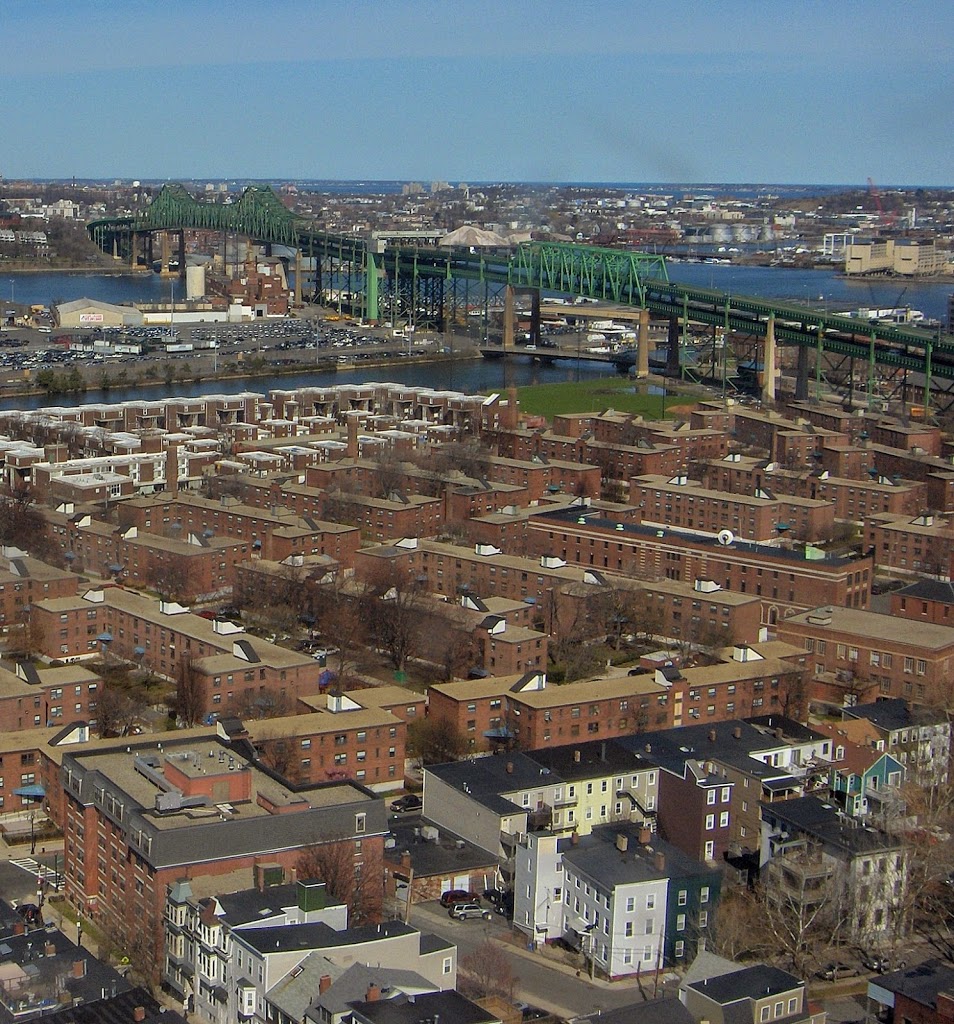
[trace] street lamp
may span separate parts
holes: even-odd
[[[31,837],[31,856],[35,854],[36,845],[35,830],[35,811],[31,811],[30,815]]]

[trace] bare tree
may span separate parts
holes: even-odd
[[[297,876],[302,879],[317,879],[325,883],[329,897],[348,906],[350,924],[358,925],[381,920],[384,898],[384,867],[380,844],[371,839],[338,838],[312,844],[302,849],[297,864]]]
[[[426,765],[443,763],[456,760],[463,756],[468,750],[468,742],[466,737],[454,722],[444,717],[428,717],[410,722],[407,729],[407,753],[409,757],[418,758]]]
[[[96,709],[97,730],[100,737],[119,737],[129,735],[146,709],[146,702],[137,692],[106,682],[100,687]]]
[[[200,675],[196,670],[189,655],[184,655],[179,662],[176,692],[174,698],[174,709],[179,720],[186,728],[191,727],[201,722],[206,712],[205,701],[205,694]]]
[[[364,599],[364,607],[372,641],[386,652],[395,670],[403,671],[409,658],[416,655],[420,641],[425,590],[422,582],[410,574],[389,565],[381,570],[374,579],[370,581]]]
[[[195,596],[187,558],[182,555],[172,555],[160,561],[155,562],[151,565],[147,578],[148,585],[152,587],[163,601],[185,601]]]
[[[465,996],[474,1000],[491,997],[497,997],[512,1001],[518,980],[514,975],[509,961],[503,950],[493,940],[487,939],[477,945],[471,952],[459,960],[458,989]]]
[[[17,659],[29,660],[44,651],[46,638],[45,631],[33,615],[27,613],[23,622],[17,625],[12,626],[6,640],[6,649],[9,655]]]

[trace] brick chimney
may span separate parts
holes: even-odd
[[[319,994],[323,994],[331,987],[332,979],[330,975],[322,975],[319,979]]]
[[[86,975],[87,965],[86,958],[79,960],[74,960],[72,966],[72,974],[74,978],[81,978]]]
[[[379,987],[372,983],[368,987],[366,992],[365,1001],[370,1002],[375,1002],[379,1000],[381,996],[381,991]]]
[[[144,1007],[140,1005],[135,1007],[133,1011],[133,1020],[139,1024],[145,1020],[146,1016],[146,1012]]]
[[[666,857],[664,852],[656,851],[654,859],[654,865],[656,870],[661,872],[666,870]]]

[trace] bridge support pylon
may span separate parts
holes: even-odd
[[[650,317],[649,310],[644,308],[639,311],[637,346],[636,377],[645,377],[649,376],[649,331]]]
[[[776,355],[775,318],[774,314],[770,314],[767,319],[764,343],[763,369],[761,396],[764,403],[774,403],[776,396]]]
[[[680,375],[680,322],[678,317],[670,317],[668,323],[668,339],[666,373],[668,377],[678,379]]]
[[[301,286],[302,270],[302,256],[300,248],[295,250],[295,274],[294,303],[296,308],[300,308],[302,304],[302,290]]]
[[[513,350],[515,338],[515,291],[513,285],[506,285],[504,292],[504,311],[503,334],[503,346],[505,350]]]

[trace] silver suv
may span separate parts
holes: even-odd
[[[491,912],[477,903],[473,902],[465,902],[463,903],[458,903],[451,907],[448,913],[451,918],[459,920],[464,920],[476,918],[482,918],[489,921],[492,917]]]

